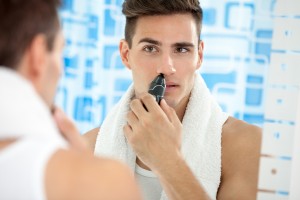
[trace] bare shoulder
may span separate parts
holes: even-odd
[[[261,135],[261,128],[260,128],[256,126],[237,119],[232,117],[229,117],[227,121],[224,123],[223,128],[223,136],[231,136],[231,134],[234,134],[234,136],[236,136],[235,134],[248,134],[251,133],[257,136],[257,135]]]
[[[108,200],[113,199],[118,199],[135,200],[140,199],[138,190],[132,173],[126,165],[114,160],[94,157],[91,153],[85,152],[79,152],[72,150],[58,150],[50,159],[46,168],[45,183],[46,181],[46,194],[49,200],[66,199],[104,199]]]
[[[228,161],[232,159],[239,161],[239,157],[234,157],[238,155],[243,156],[250,156],[252,155],[257,156],[260,152],[261,139],[262,135],[262,130],[258,127],[232,117],[229,117],[223,126],[222,133],[222,153],[225,159],[224,162]]]
[[[94,150],[96,142],[97,137],[100,130],[100,127],[96,127],[98,128],[95,128],[83,134],[83,138],[87,141],[88,144],[88,148],[93,152],[94,152]]]
[[[221,184],[219,189],[218,196],[221,199],[255,199],[256,197],[260,154],[262,132],[261,128],[231,117],[230,116],[223,126],[222,133],[222,171]]]

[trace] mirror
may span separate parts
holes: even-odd
[[[207,85],[224,110],[233,116],[263,128],[263,138],[261,154],[259,182],[257,199],[300,199],[300,194],[295,187],[300,185],[299,175],[296,171],[300,168],[299,154],[300,156],[300,96],[299,92],[300,84],[299,78],[300,44],[299,36],[300,30],[300,2],[295,0],[268,0],[224,1],[202,0],[201,3],[204,13],[203,25],[201,37],[205,44],[204,53],[204,60],[200,72],[206,81]],[[64,6],[60,12],[66,39],[66,46],[64,54],[65,73],[61,81],[57,94],[56,101],[76,122],[82,133],[100,125],[107,113],[131,84],[131,72],[124,68],[120,59],[118,49],[119,39],[123,38],[123,33],[125,22],[121,12],[122,0],[103,1],[99,0],[87,1],[65,0]]]

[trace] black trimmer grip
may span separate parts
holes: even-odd
[[[166,86],[165,79],[163,74],[161,74],[157,76],[151,83],[149,88],[148,93],[152,94],[156,99],[157,103],[160,103],[161,100],[164,96]]]

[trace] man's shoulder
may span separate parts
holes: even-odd
[[[234,199],[242,199],[249,198],[254,199],[256,194],[257,188],[258,173],[259,165],[261,142],[262,132],[261,128],[258,127],[232,117],[229,117],[227,121],[224,123],[222,131],[222,180],[218,196],[219,198]],[[227,191],[236,191],[231,193]]]
[[[239,162],[240,158],[244,157],[248,157],[248,158],[252,157],[256,159],[260,154],[260,150],[262,134],[262,128],[250,124],[241,120],[236,119],[230,116],[227,121],[224,123],[222,131],[222,156],[223,164],[228,161],[230,165],[236,162]]]
[[[90,152],[80,152],[70,149],[60,149],[52,156],[48,163],[45,176],[47,193],[51,195],[49,199],[75,199],[81,195],[85,195],[86,199],[94,199],[102,197],[116,197],[119,195],[114,195],[112,188],[116,188],[128,199],[129,196],[133,197],[137,194],[135,186],[134,178],[129,168],[124,164],[112,159],[94,157]],[[132,194],[131,195],[125,190],[131,190]],[[124,186],[120,183],[126,184]]]
[[[222,137],[228,137],[231,139],[237,138],[238,139],[248,138],[250,137],[251,138],[260,136],[262,134],[262,130],[260,127],[253,125],[241,120],[231,117],[230,116],[224,124],[222,130]]]

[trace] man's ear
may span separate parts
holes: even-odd
[[[40,34],[36,36],[35,36],[32,41],[30,45],[27,49],[25,53],[27,57],[27,65],[28,75],[33,81],[37,79],[42,75],[44,70],[46,69],[47,55],[49,53],[47,47],[46,37],[44,35]]]
[[[198,57],[197,68],[198,70],[201,66],[203,61],[203,55],[204,43],[201,39],[199,42],[198,53]]]
[[[129,50],[130,50],[128,42],[126,40],[122,39],[119,44],[119,50],[122,62],[126,67],[127,68],[131,70],[131,67],[129,63]]]

